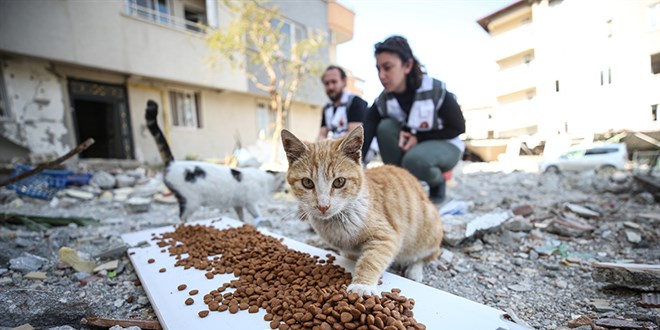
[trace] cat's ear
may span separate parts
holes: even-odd
[[[301,158],[303,154],[307,151],[307,146],[294,135],[284,128],[281,133],[282,144],[286,154],[289,164],[293,164],[297,160]]]
[[[361,151],[363,143],[363,130],[362,126],[358,126],[358,127],[351,131],[341,142],[339,148],[345,155],[359,164],[361,163]]]

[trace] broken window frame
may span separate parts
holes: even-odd
[[[176,89],[170,89],[169,94],[170,110],[172,119],[171,122],[172,127],[194,129],[198,129],[202,128],[201,121],[201,94],[202,93],[188,90]],[[186,99],[191,100],[190,102],[186,103]],[[183,107],[188,109],[180,109]]]

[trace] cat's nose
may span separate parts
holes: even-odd
[[[329,208],[329,205],[317,205],[317,208],[322,212],[320,213],[325,214]]]

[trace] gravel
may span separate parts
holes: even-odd
[[[660,324],[660,310],[638,306],[642,293],[629,289],[612,287],[592,279],[593,262],[630,262],[648,264],[660,264],[659,222],[643,214],[660,214],[660,206],[634,183],[631,173],[603,174],[586,173],[550,175],[522,172],[504,172],[490,164],[464,163],[454,170],[454,178],[448,189],[448,199],[470,202],[469,214],[483,214],[529,205],[535,212],[527,217],[518,216],[508,223],[478,233],[455,246],[444,246],[449,253],[425,268],[424,284],[505,311],[536,329],[564,329],[569,321],[583,315],[596,319],[610,317]],[[8,329],[27,323],[37,328],[88,329],[80,323],[82,318],[92,316],[119,319],[155,320],[156,316],[122,247],[120,234],[178,223],[178,205],[152,202],[146,212],[136,213],[122,202],[99,197],[103,191],[97,187],[87,186],[78,188],[94,194],[95,199],[85,200],[69,197],[63,191],[51,202],[22,197],[18,199],[4,188],[0,196],[0,213],[73,217],[90,217],[100,220],[100,226],[80,226],[73,224],[32,233],[23,225],[4,224],[0,229],[0,315],[0,329]],[[261,207],[265,219],[259,225],[270,231],[314,246],[328,248],[307,223],[296,220],[297,204],[289,195],[280,194]],[[601,213],[599,217],[581,220],[594,228],[575,237],[550,233],[548,224],[565,210],[566,202]],[[95,260],[97,264],[119,259],[117,271],[94,274],[77,272],[60,261],[57,251],[64,246],[77,250],[81,256]],[[142,197],[159,185],[158,175],[151,177],[147,174],[138,178],[134,188]],[[205,208],[195,213],[192,220],[226,216],[235,218],[233,211]],[[47,280],[28,280],[23,276],[30,271],[46,272]],[[93,257],[108,251],[115,251],[102,259]],[[103,181],[112,181],[105,173]]]

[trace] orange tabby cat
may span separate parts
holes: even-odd
[[[391,263],[405,267],[404,276],[419,282],[423,279],[423,266],[438,257],[443,233],[439,212],[427,198],[423,189],[416,178],[404,169],[387,165],[363,171],[361,163],[361,148],[363,141],[363,129],[359,126],[342,139],[321,141],[314,143],[301,141],[286,129],[282,131],[282,140],[289,164],[287,179],[300,204],[300,208],[315,230],[322,238],[341,251],[342,255],[357,261],[354,276],[347,290],[363,295],[376,295],[378,279]]]

